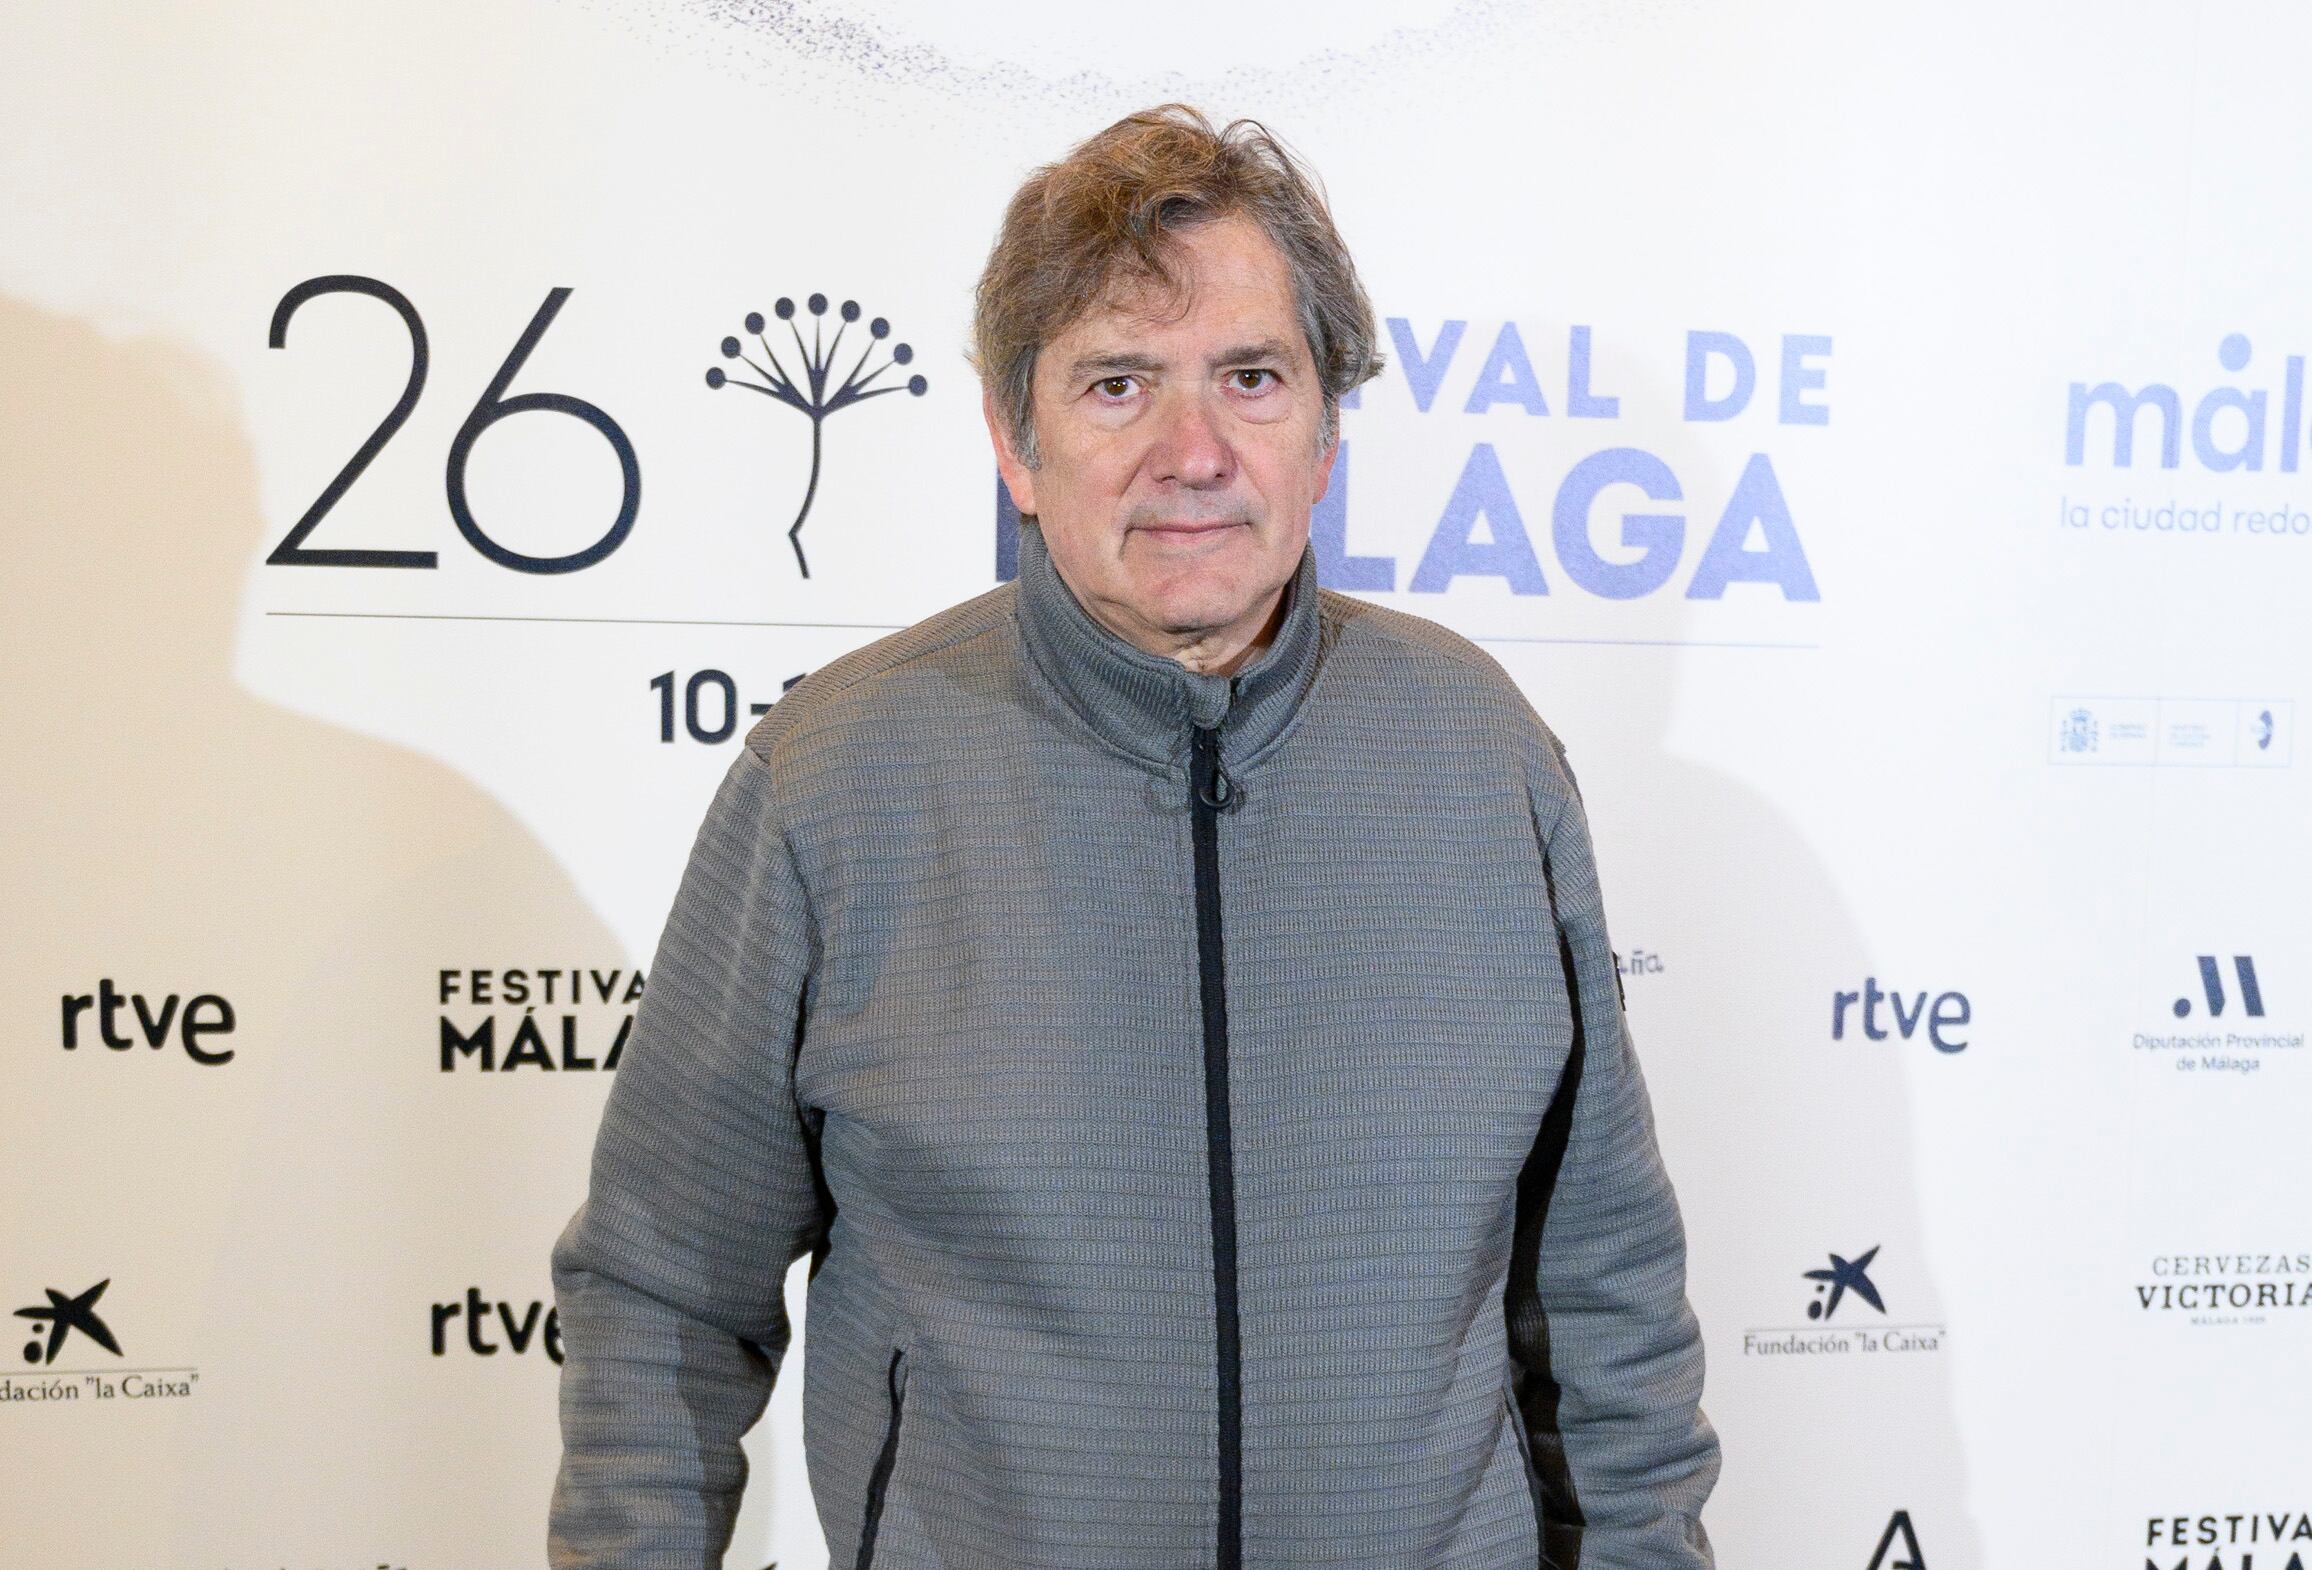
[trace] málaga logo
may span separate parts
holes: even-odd
[[[755,340],[762,358],[754,359],[738,336],[726,336],[720,344],[722,357],[741,363],[753,377],[712,366],[704,375],[709,389],[738,388],[755,391],[808,417],[811,425],[811,461],[804,493],[787,534],[803,578],[811,576],[800,536],[815,499],[822,464],[824,423],[831,414],[878,396],[903,391],[919,397],[928,390],[927,378],[918,372],[903,382],[878,387],[873,385],[894,367],[911,364],[914,349],[904,341],[893,345],[883,363],[869,370],[866,363],[892,331],[886,318],[875,317],[865,327],[869,339],[839,383],[830,389],[833,370],[846,333],[857,324],[862,313],[857,301],[844,300],[832,338],[825,336],[823,320],[830,306],[825,294],[811,294],[806,303],[814,327],[809,344],[804,343],[792,298],[777,299],[773,314],[787,325],[801,377],[790,373],[767,335],[767,319],[758,311],[746,315],[744,329]]]

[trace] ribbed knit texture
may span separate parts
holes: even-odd
[[[847,656],[800,682],[748,735],[699,830],[598,1135],[588,1198],[554,1249],[565,1449],[549,1527],[554,1566],[681,1570],[720,1566],[745,1473],[739,1438],[759,1416],[791,1342],[781,1284],[791,1261],[814,1252],[802,1373],[805,1459],[834,1567],[854,1570],[881,1455],[872,1570],[1198,1570],[1215,1564],[1217,1415],[1212,1219],[1187,776],[1189,727],[1215,723],[1241,802],[1219,819],[1243,1400],[1243,1564],[1248,1568],[1695,1570],[1712,1562],[1698,1513],[1718,1471],[1717,1441],[1699,1409],[1703,1350],[1684,1292],[1684,1237],[1625,1024],[1582,805],[1559,744],[1488,655],[1436,625],[1319,589],[1305,555],[1275,642],[1237,678],[1198,676],[1114,639],[1075,604],[1032,527],[1021,530],[1020,579]]]

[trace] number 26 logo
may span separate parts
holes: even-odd
[[[507,396],[505,392],[572,292],[568,287],[552,288],[450,442],[445,469],[446,500],[459,532],[478,553],[506,568],[537,574],[566,573],[594,565],[616,550],[630,532],[640,504],[640,474],[634,447],[618,424],[598,406],[567,394],[532,392]],[[473,515],[466,493],[466,466],[475,443],[496,422],[531,411],[557,413],[581,419],[601,434],[618,458],[622,475],[622,497],[616,519],[599,540],[569,555],[544,557],[517,552],[492,538]],[[305,280],[279,300],[270,323],[269,347],[284,348],[289,320],[304,303],[323,294],[364,294],[384,302],[400,316],[411,339],[411,368],[399,400],[266,558],[267,564],[432,569],[439,565],[436,551],[307,545],[303,543],[413,412],[424,385],[429,359],[425,327],[407,296],[380,280],[358,275],[326,275]]]

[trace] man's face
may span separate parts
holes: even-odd
[[[1304,550],[1312,505],[1324,492],[1336,444],[1318,450],[1322,397],[1284,258],[1252,220],[1232,215],[1178,233],[1173,248],[1186,308],[1142,292],[1100,306],[1041,347],[1033,378],[1033,411],[1042,463],[1030,471],[1011,448],[991,395],[985,404],[1002,475],[1021,511],[1035,515],[1059,575],[1092,616],[1128,642],[1198,669],[1226,673],[1265,640],[1269,619]]]

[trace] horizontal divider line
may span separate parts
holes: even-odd
[[[909,624],[723,619],[524,615],[468,613],[371,612],[268,609],[266,616],[326,619],[386,619],[560,624],[596,624],[658,626],[707,626],[895,632]],[[1545,644],[1598,646],[1728,648],[1792,650],[1819,650],[1817,643],[1758,642],[1720,640],[1591,638],[1526,635],[1467,635],[1476,643]]]
[[[716,619],[518,615],[507,614],[268,610],[263,614],[270,616],[334,619],[396,619],[453,621],[670,626],[715,626],[890,631],[902,630],[905,624]]]
[[[47,1368],[19,1373],[12,1373],[11,1377],[30,1379],[45,1377],[82,1377],[94,1375],[151,1374],[183,1372],[198,1373],[198,1368],[192,1365],[126,1368],[95,1368],[72,1370]]]

